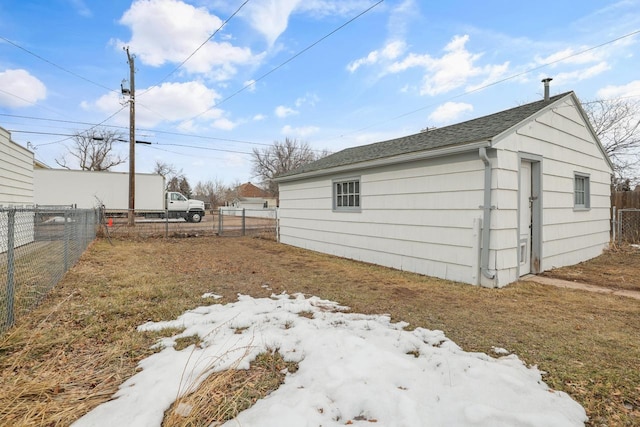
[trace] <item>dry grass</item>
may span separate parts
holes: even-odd
[[[177,399],[171,407],[166,411],[162,427],[208,426],[212,424],[221,423],[234,418],[242,411],[253,405],[256,401],[277,389],[284,380],[286,372],[297,372],[297,364],[293,362],[285,362],[281,355],[274,348],[257,356],[249,370],[238,370],[234,369],[213,373],[204,380],[195,391]]]
[[[640,291],[640,249],[625,244],[614,246],[595,259],[572,266],[559,268],[551,270],[545,273],[546,276],[558,278],[565,280],[582,282],[613,289],[618,289]]]
[[[149,355],[158,334],[136,332],[136,327],[144,322],[173,319],[188,308],[210,303],[199,298],[206,291],[225,296],[222,302],[234,301],[238,293],[261,297],[285,291],[305,293],[336,301],[362,313],[389,313],[394,320],[404,320],[412,325],[441,330],[466,350],[490,353],[492,346],[503,347],[518,354],[526,362],[547,372],[544,379],[552,387],[567,392],[586,408],[592,426],[640,426],[640,300],[556,288],[530,283],[520,283],[501,290],[488,290],[383,268],[293,248],[262,239],[209,237],[194,239],[142,240],[114,240],[114,247],[105,241],[97,241],[37,310],[0,341],[0,425],[67,425],[109,397],[125,379],[136,373],[136,362]],[[220,386],[238,384],[244,393],[252,389],[256,379],[234,378],[235,372],[224,373],[205,382],[182,408],[227,398],[237,393]],[[207,425],[200,419],[188,424],[180,417],[177,425]],[[245,375],[258,375],[255,366]],[[266,366],[280,366],[274,360]]]

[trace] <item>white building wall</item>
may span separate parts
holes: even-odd
[[[518,213],[518,172],[520,164],[519,154],[532,154],[541,157],[542,177],[542,248],[541,271],[577,263],[598,256],[609,243],[610,187],[610,169],[582,117],[573,105],[572,99],[568,97],[562,105],[545,112],[496,144],[498,151],[497,165],[499,180],[498,185],[502,188],[495,202],[500,209],[494,214],[499,218],[492,234],[492,249],[496,250],[495,268],[502,272],[498,280],[507,283],[518,280],[517,261]],[[574,172],[589,174],[591,208],[587,210],[574,210]]]
[[[521,156],[540,159],[542,202],[540,271],[577,263],[599,255],[609,242],[610,168],[583,118],[574,105],[572,97],[567,97],[562,104],[542,112],[513,132],[502,137],[488,152],[492,162],[491,203],[491,225],[489,255],[489,269],[496,279],[487,279],[478,274],[480,242],[474,223],[482,218],[484,166],[476,150],[466,154],[327,177],[280,183],[280,238],[283,243],[349,258],[442,278],[489,286],[503,286],[518,280],[519,214],[519,174]],[[361,212],[332,212],[332,179],[357,177],[361,179]],[[590,210],[574,210],[574,172],[590,174]]]
[[[0,127],[0,206],[19,206],[21,207],[33,205],[33,165],[34,157],[31,151],[11,141],[10,133]]]
[[[477,280],[478,238],[473,229],[474,221],[482,217],[483,183],[483,163],[475,152],[456,157],[455,163],[449,157],[384,167],[350,174],[343,177],[359,176],[361,184],[361,212],[341,212],[332,210],[332,179],[341,178],[336,176],[280,183],[280,242],[335,255],[442,278],[475,284]]]
[[[0,127],[0,208],[24,208],[33,206],[33,152],[13,142],[9,132]],[[15,224],[14,233],[14,246],[17,247],[32,242],[34,238],[33,212],[17,211],[14,217]],[[8,236],[8,212],[0,212],[0,253],[7,252]]]

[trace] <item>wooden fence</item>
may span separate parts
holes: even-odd
[[[616,208],[616,210],[625,209],[640,209],[640,191],[612,191],[611,196],[611,206]]]

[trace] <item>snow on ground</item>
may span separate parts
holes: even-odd
[[[279,295],[260,299],[240,295],[238,302],[200,307],[182,314],[177,320],[142,324],[138,329],[143,332],[168,328],[187,328],[180,334],[163,339],[157,344],[165,348],[141,362],[142,371],[125,382],[111,401],[102,404],[76,422],[73,426],[161,426],[164,412],[178,395],[195,386],[211,372],[228,368],[240,362],[238,369],[247,369],[255,356],[268,349],[278,349],[285,359],[299,363],[299,371],[288,374],[281,387],[223,426],[228,427],[284,427],[357,425],[402,426],[539,426],[543,427],[582,426],[587,419],[584,409],[565,393],[551,390],[542,380],[540,370],[528,368],[514,355],[493,358],[485,354],[465,352],[441,332],[418,328],[412,331],[403,330],[407,323],[391,323],[389,316],[346,313],[346,307],[315,297]],[[200,346],[191,346],[177,352],[174,348],[176,338],[195,335],[202,338]]]

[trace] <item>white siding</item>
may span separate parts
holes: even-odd
[[[11,141],[10,133],[0,127],[0,207],[15,207],[20,208],[33,206],[33,152]],[[14,231],[15,247],[21,246],[34,240],[33,212],[16,211],[15,216],[15,227]],[[7,212],[0,212],[0,253],[7,252],[7,234],[8,216]]]
[[[504,279],[507,283],[517,279],[517,250],[514,243],[517,238],[517,176],[519,165],[519,153],[533,154],[541,157],[542,175],[542,250],[541,271],[576,263],[598,256],[609,242],[610,169],[582,117],[574,106],[571,98],[567,98],[563,104],[544,113],[524,125],[497,144],[499,177],[513,176],[512,179],[499,180],[502,190],[494,201],[500,208],[496,214],[499,218],[496,222],[502,224],[505,231],[512,229],[512,233],[492,233],[492,248],[499,252],[495,267],[506,272]],[[589,174],[591,208],[587,210],[574,210],[574,172]],[[513,186],[501,185],[505,181],[514,182]]]
[[[540,271],[575,263],[597,256],[609,243],[609,183],[611,170],[592,133],[575,105],[573,96],[566,96],[562,102],[533,116],[530,120],[493,142],[488,152],[492,162],[489,270],[495,273],[495,280],[489,280],[478,275],[480,245],[477,224],[483,215],[484,166],[477,151],[446,157],[304,180],[280,183],[280,242],[313,250],[437,277],[475,284],[479,282],[488,286],[502,286],[518,280],[519,272],[519,171],[522,158],[539,159],[541,167],[541,251]],[[332,180],[357,177],[361,180],[361,210],[357,212],[337,212],[332,210]],[[590,210],[574,210],[574,176],[575,172],[589,175],[590,182]]]
[[[27,149],[11,141],[9,132],[0,127],[0,206],[29,206],[33,205],[33,153]]]
[[[361,212],[332,212],[332,177],[328,177],[280,184],[280,240],[284,243],[344,257],[462,282],[475,283],[477,273],[472,270],[477,264],[477,238],[473,232],[474,219],[480,218],[483,193],[483,164],[476,153],[456,157],[456,162],[443,158],[375,169],[357,174],[344,175],[361,177]]]

